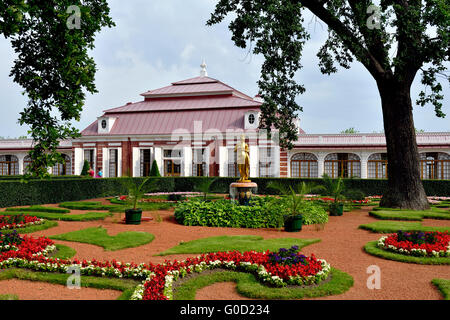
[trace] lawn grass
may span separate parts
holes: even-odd
[[[128,279],[121,279],[87,276],[82,275],[80,283],[81,287],[87,287],[101,289],[106,289],[122,291],[123,293],[119,296],[118,300],[129,300],[135,289],[135,288],[140,282]],[[55,284],[66,285],[68,277],[72,275],[68,274],[39,272],[38,272],[13,268],[4,271],[0,273],[0,280],[16,279],[23,280],[45,282]]]
[[[364,246],[364,250],[368,253],[372,255],[386,259],[391,260],[402,262],[418,264],[437,265],[450,265],[450,257],[418,257],[414,256],[406,255],[385,250],[377,246],[377,241],[371,241]]]
[[[0,300],[4,301],[7,300],[19,300],[19,297],[17,295],[11,294],[1,294],[0,296]]]
[[[432,279],[432,281],[431,283],[435,286],[436,286],[443,296],[445,300],[450,300],[450,280],[448,279]]]
[[[320,239],[309,239],[287,238],[265,239],[259,236],[220,236],[216,237],[212,237],[199,239],[187,242],[182,242],[178,245],[156,255],[160,256],[178,254],[203,253],[207,253],[221,251],[231,251],[236,250],[242,252],[255,250],[254,251],[264,252],[268,250],[272,251],[276,251],[280,248],[289,248],[294,245],[297,245],[300,249],[304,247],[321,241]]]
[[[0,232],[4,234],[6,234],[13,233],[15,229],[20,234],[26,234],[44,230],[54,227],[58,225],[58,223],[54,221],[44,221],[43,223],[22,228],[10,229],[1,230]]]
[[[194,300],[197,290],[219,282],[235,282],[237,285],[237,292],[241,295],[249,298],[260,299],[295,299],[310,298],[341,294],[348,290],[352,287],[354,282],[351,276],[339,270],[332,268],[330,273],[331,279],[316,286],[304,287],[297,286],[292,286],[280,288],[270,287],[263,285],[253,274],[240,272],[228,271],[219,271],[203,275],[196,276],[180,284],[174,291],[174,300]]]
[[[121,212],[125,212],[126,209],[131,208],[131,206],[125,202],[113,198],[109,200],[115,204],[108,205],[104,205],[99,202],[64,202],[59,204],[60,207],[75,210],[99,210],[103,211],[106,210],[112,213]],[[138,207],[145,211],[154,211],[168,209],[174,206],[174,203],[155,202],[157,203],[139,203]]]
[[[52,236],[49,239],[86,243],[96,245],[102,247],[107,251],[114,251],[127,248],[137,247],[149,243],[154,240],[154,235],[144,232],[129,231],[120,233],[114,236],[110,236],[107,234],[107,230],[101,227],[94,227]]]
[[[58,213],[62,214],[66,213],[70,213],[70,210],[68,209],[53,207],[33,206],[29,206],[31,207],[19,208],[8,208],[4,211],[11,212],[11,211],[18,212],[26,212],[24,213],[31,212],[39,212],[54,213]]]
[[[426,211],[399,210],[375,210],[369,212],[369,215],[374,217],[378,219],[387,220],[400,220],[421,221],[424,219],[433,219],[450,220],[450,212],[446,211],[440,212],[432,210]]]
[[[74,214],[72,215],[56,213],[40,212],[27,212],[28,215],[49,220],[72,221],[86,221],[99,220],[103,220],[107,217],[113,215],[109,212],[90,212],[83,214]],[[20,212],[10,211],[12,212],[3,212],[7,215],[20,215]]]
[[[441,232],[450,231],[450,227],[434,227],[424,226],[419,222],[392,221],[378,221],[373,223],[361,225],[358,228],[366,230],[376,233],[392,233],[396,232],[400,230],[407,231],[421,231],[425,232],[430,231],[437,231]]]
[[[58,258],[63,260],[72,258],[75,256],[76,252],[74,249],[64,245],[59,244],[55,244],[57,250],[55,253],[51,254],[51,258]]]

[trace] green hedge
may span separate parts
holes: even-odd
[[[104,178],[54,177],[48,180],[31,180],[24,184],[18,179],[0,180],[0,207],[18,206],[73,201],[120,195],[126,193],[126,189],[121,182],[122,178]],[[158,177],[158,192],[191,192],[198,183],[204,181],[204,177]],[[381,195],[388,184],[386,180],[364,179],[345,179],[346,189],[359,189],[367,195]],[[272,181],[282,181],[287,184],[294,185],[304,181],[309,182],[321,183],[322,179],[280,178],[252,178],[258,185],[258,194],[273,194],[275,191],[267,188],[268,183]],[[450,196],[450,180],[425,180],[423,183],[427,194],[431,196]],[[228,193],[230,184],[238,179],[222,177],[216,180],[211,187],[211,192],[220,193]],[[151,185],[147,184],[143,189],[151,193]],[[145,178],[135,178],[137,183],[142,182]]]

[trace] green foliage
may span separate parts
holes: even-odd
[[[450,280],[448,279],[432,279],[432,284],[437,287],[440,292],[441,292],[445,300],[450,300]]]
[[[443,210],[439,211],[433,210],[418,211],[408,210],[390,210],[387,208],[373,208],[377,210],[369,211],[369,215],[382,220],[400,220],[421,221],[424,219],[435,219],[450,220],[450,212]]]
[[[420,92],[417,104],[423,106],[429,103],[434,106],[436,115],[440,117],[446,116],[442,113],[443,87],[441,82],[449,81],[450,77],[446,72],[449,59],[450,35],[449,2],[445,0],[405,1],[382,1],[373,11],[373,1],[328,1],[294,0],[252,1],[240,0],[219,0],[207,24],[211,26],[228,20],[232,39],[238,48],[248,48],[252,53],[263,57],[260,79],[258,83],[261,95],[265,102],[262,106],[261,128],[270,131],[272,127],[279,130],[282,147],[291,148],[298,135],[292,119],[303,108],[296,103],[299,94],[305,93],[305,88],[294,80],[302,65],[301,60],[306,42],[311,38],[308,30],[313,30],[307,24],[310,13],[328,27],[328,37],[318,52],[319,66],[322,73],[329,75],[338,71],[337,65],[348,70],[354,61],[361,63],[378,84],[380,95],[384,88],[407,88],[408,94],[417,72],[422,71],[421,83],[430,90]],[[401,112],[397,105],[393,105],[393,113]],[[399,90],[394,90],[398,96],[405,94]],[[396,47],[395,54],[390,51]]]
[[[217,178],[213,179],[207,178],[203,178],[201,181],[200,179],[200,183],[196,184],[194,190],[198,192],[202,192],[204,197],[203,200],[206,201],[207,199],[207,197],[210,192],[212,184],[217,180]]]
[[[355,134],[359,133],[359,131],[352,127],[341,131],[340,133],[343,134]]]
[[[146,192],[144,189],[144,185],[146,185],[148,181],[149,182],[152,177],[148,177],[144,179],[144,181],[139,184],[134,179],[130,177],[126,178],[124,178],[123,182],[128,191],[128,195],[127,200],[134,210],[136,210],[138,202],[141,200]],[[151,184],[150,184],[153,188],[156,187],[156,180],[153,180]]]
[[[158,254],[158,256],[194,253],[206,253],[224,251],[238,251],[243,252],[252,250],[261,252],[270,251],[275,251],[281,248],[297,245],[300,249],[314,243],[320,242],[320,239],[308,239],[286,238],[264,239],[259,236],[220,236],[216,237],[212,237],[199,239],[187,242],[182,242],[178,245],[162,252]]]
[[[334,198],[334,203],[336,203],[340,200],[344,199],[343,193],[345,189],[345,187],[343,179],[339,177],[338,179],[331,179],[327,174],[323,174],[323,184],[320,189],[322,189],[326,194],[326,195],[330,196]]]
[[[76,250],[67,246],[59,244],[55,244],[57,250],[56,252],[51,254],[51,257],[54,258],[58,258],[64,260],[73,258],[76,254]]]
[[[226,200],[221,200],[210,202],[199,201],[194,200],[178,203],[175,209],[175,217],[178,223],[185,225],[194,226],[226,227],[239,228],[278,228],[282,227],[284,223],[283,212],[286,207],[282,201],[277,199],[257,200],[251,199],[251,206],[239,206],[236,201]]]
[[[373,223],[361,225],[358,228],[362,229],[377,233],[394,233],[400,230],[405,231],[421,231],[425,232],[430,231],[437,231],[441,232],[450,231],[450,227],[432,227],[424,226],[419,222],[390,221],[378,221]]]
[[[122,195],[128,193],[121,180],[124,178],[83,179],[85,178],[66,176],[68,177],[53,177],[48,180],[33,179],[23,183],[16,177],[0,177],[0,207],[5,207],[57,203]],[[161,177],[155,178],[158,192],[191,192],[203,178],[199,177]],[[345,186],[349,189],[359,189],[367,195],[381,195],[387,187],[387,180],[381,179],[345,179]],[[267,195],[278,193],[267,187],[272,181],[294,186],[302,182],[319,184],[323,184],[322,179],[316,178],[312,179],[296,178],[252,178],[252,181],[258,183],[258,194]],[[428,196],[446,196],[450,194],[450,180],[424,180],[423,185]],[[230,183],[235,182],[236,178],[220,177],[211,185],[211,192],[228,194]],[[143,190],[150,193],[153,189],[151,185],[145,185]],[[142,183],[145,178],[132,178],[137,183]]]
[[[101,227],[93,227],[63,234],[55,235],[50,237],[51,239],[87,243],[103,247],[106,251],[114,251],[126,248],[134,248],[151,242],[155,238],[152,234],[144,232],[136,232],[132,231],[119,233],[114,236],[110,236],[107,234],[107,230]]]
[[[45,219],[49,220],[68,221],[84,221],[103,220],[107,217],[112,215],[108,212],[90,212],[83,214],[63,214],[59,213],[39,212],[27,212],[28,215],[34,216]],[[13,211],[9,212],[5,211],[5,215],[21,215],[22,213]]]
[[[287,212],[291,212],[292,208],[291,199],[287,198],[263,197],[253,197],[250,201],[250,206],[240,206],[236,202],[229,200],[220,200],[209,202],[194,200],[178,203],[175,209],[175,217],[178,223],[186,225],[192,225],[216,227],[251,228],[279,228],[283,226]],[[304,217],[303,224],[325,224],[328,220],[328,215],[322,207],[312,202],[304,201],[294,208]]]
[[[155,177],[160,177],[161,175],[159,170],[158,165],[156,160],[153,160],[151,168],[150,173],[149,175]]]
[[[54,227],[58,226],[58,223],[54,221],[44,221],[43,223],[22,228],[16,229],[10,229],[2,230],[1,233],[5,234],[12,233],[16,230],[22,234],[34,233],[35,232],[45,230]]]
[[[27,212],[38,212],[57,213],[63,214],[66,213],[70,213],[70,210],[61,208],[52,207],[34,206],[29,206],[31,207],[22,208],[24,207],[18,208],[8,208],[4,211],[8,211]]]
[[[88,160],[84,160],[83,167],[81,172],[81,176],[88,176],[88,172],[90,168],[90,166]]]
[[[242,296],[255,299],[281,299],[285,300],[290,299],[295,299],[310,298],[342,294],[350,289],[354,283],[353,278],[348,274],[336,269],[332,268],[329,281],[324,281],[316,286],[305,287],[293,286],[278,288],[269,287],[261,283],[253,274],[229,271],[219,271],[208,274],[201,274],[186,281],[176,288],[174,292],[174,300],[194,300],[197,290],[219,282],[236,282],[237,286],[237,292]]]
[[[368,253],[375,256],[390,260],[398,261],[408,263],[420,264],[439,265],[450,265],[450,257],[420,257],[407,255],[385,250],[377,246],[377,241],[371,241],[364,246],[364,250]]]
[[[93,58],[89,56],[89,50],[93,49],[95,36],[104,27],[112,27],[114,24],[109,16],[109,8],[106,0],[51,0],[47,1],[3,1],[0,5],[0,32],[11,41],[12,46],[18,57],[14,62],[10,75],[16,83],[22,86],[29,101],[24,111],[20,113],[19,123],[31,127],[29,134],[35,142],[29,154],[32,160],[29,172],[34,177],[48,177],[47,168],[63,160],[57,149],[59,141],[80,136],[77,129],[72,126],[71,121],[80,119],[86,93],[96,93],[95,80],[96,67]],[[68,10],[71,5],[76,5],[79,10],[80,16],[75,17],[75,10]],[[71,27],[79,17],[79,26]]]
[[[353,200],[359,200],[357,201],[363,200],[367,197],[366,196],[364,192],[360,190],[356,189],[348,189],[343,192],[343,194],[346,199]]]

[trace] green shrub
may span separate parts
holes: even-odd
[[[364,200],[366,196],[364,192],[358,189],[349,189],[344,192],[344,194],[345,198],[349,200],[355,200],[359,201]]]
[[[69,176],[65,177],[54,177],[45,180],[33,179],[23,183],[18,175],[11,177],[0,177],[0,207],[20,206],[83,200],[104,197],[122,195],[127,193],[119,178],[89,179]],[[204,177],[159,177],[157,183],[159,192],[189,192],[194,190],[195,186],[204,181]],[[345,179],[345,186],[349,189],[359,189],[367,195],[382,195],[387,186],[387,180],[379,179]],[[321,185],[323,179],[283,178],[252,178],[252,181],[258,183],[258,194],[273,194],[277,192],[267,187],[270,182],[277,181],[287,185],[294,186],[302,182],[310,182]],[[423,185],[428,196],[450,196],[450,180],[424,180]],[[230,184],[237,179],[232,177],[220,177],[211,184],[211,193],[228,193]],[[134,178],[137,182],[142,182],[145,178]],[[147,193],[151,190],[143,187]]]
[[[81,172],[81,176],[87,176],[88,174],[88,170],[89,172],[90,166],[88,160],[84,160],[83,167]]]
[[[178,203],[175,209],[175,218],[177,222],[184,225],[195,226],[223,227],[244,228],[277,228],[282,227],[284,223],[283,214],[284,210],[280,210],[282,203],[276,199],[272,199],[265,201],[259,199],[250,206],[239,206],[236,202],[229,200],[220,200],[212,202],[207,202],[195,200],[187,201]]]
[[[161,176],[160,173],[157,162],[155,161],[157,160],[153,160],[149,175],[155,177],[159,177]]]
[[[303,219],[303,225],[322,224],[324,224],[328,222],[329,217],[327,212],[321,205],[317,204],[312,201],[304,201],[301,206],[301,207],[298,212],[301,212]]]

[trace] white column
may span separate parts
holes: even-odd
[[[249,146],[249,150],[250,168],[250,177],[257,177],[259,176],[258,171],[259,155],[259,151],[258,146]]]
[[[83,149],[81,148],[75,148],[74,151],[74,157],[73,161],[74,165],[74,174],[76,175],[80,175],[83,167],[83,160],[84,162],[83,155]]]
[[[102,155],[103,160],[102,161],[103,177],[109,177],[109,149],[107,148],[102,148]]]
[[[163,160],[162,157],[162,148],[160,147],[155,147],[154,150],[154,159],[156,160],[161,176],[164,176]]]
[[[273,161],[274,159],[273,173],[274,177],[280,177],[280,155],[281,149],[279,145],[273,147]],[[288,178],[289,176],[289,171],[288,169]]]
[[[361,152],[360,156],[361,168],[361,178],[363,179],[367,179],[368,175],[368,168],[367,163],[368,165],[368,159],[371,153],[367,152]]]
[[[327,154],[326,152],[320,152],[317,154],[318,160],[318,178],[321,178],[325,172],[324,163],[325,158]]]
[[[132,150],[132,160],[133,166],[132,164],[133,170],[132,176],[135,177],[139,177],[140,175],[140,148],[136,147],[133,147]]]
[[[191,176],[192,174],[192,148],[190,147],[183,147],[183,160],[182,167],[184,168],[182,174],[184,176]]]
[[[18,159],[19,175],[23,175],[24,173],[24,165],[23,161],[26,155],[27,154],[18,154],[20,155],[16,155],[16,156]]]
[[[220,177],[224,177],[227,176],[227,170],[228,152],[228,148],[225,146],[220,146],[219,149],[219,155],[218,159],[219,169],[219,175]]]
[[[118,177],[122,177],[122,149],[121,147],[116,149],[118,149],[118,155],[117,164],[118,168],[117,173],[118,171]]]

